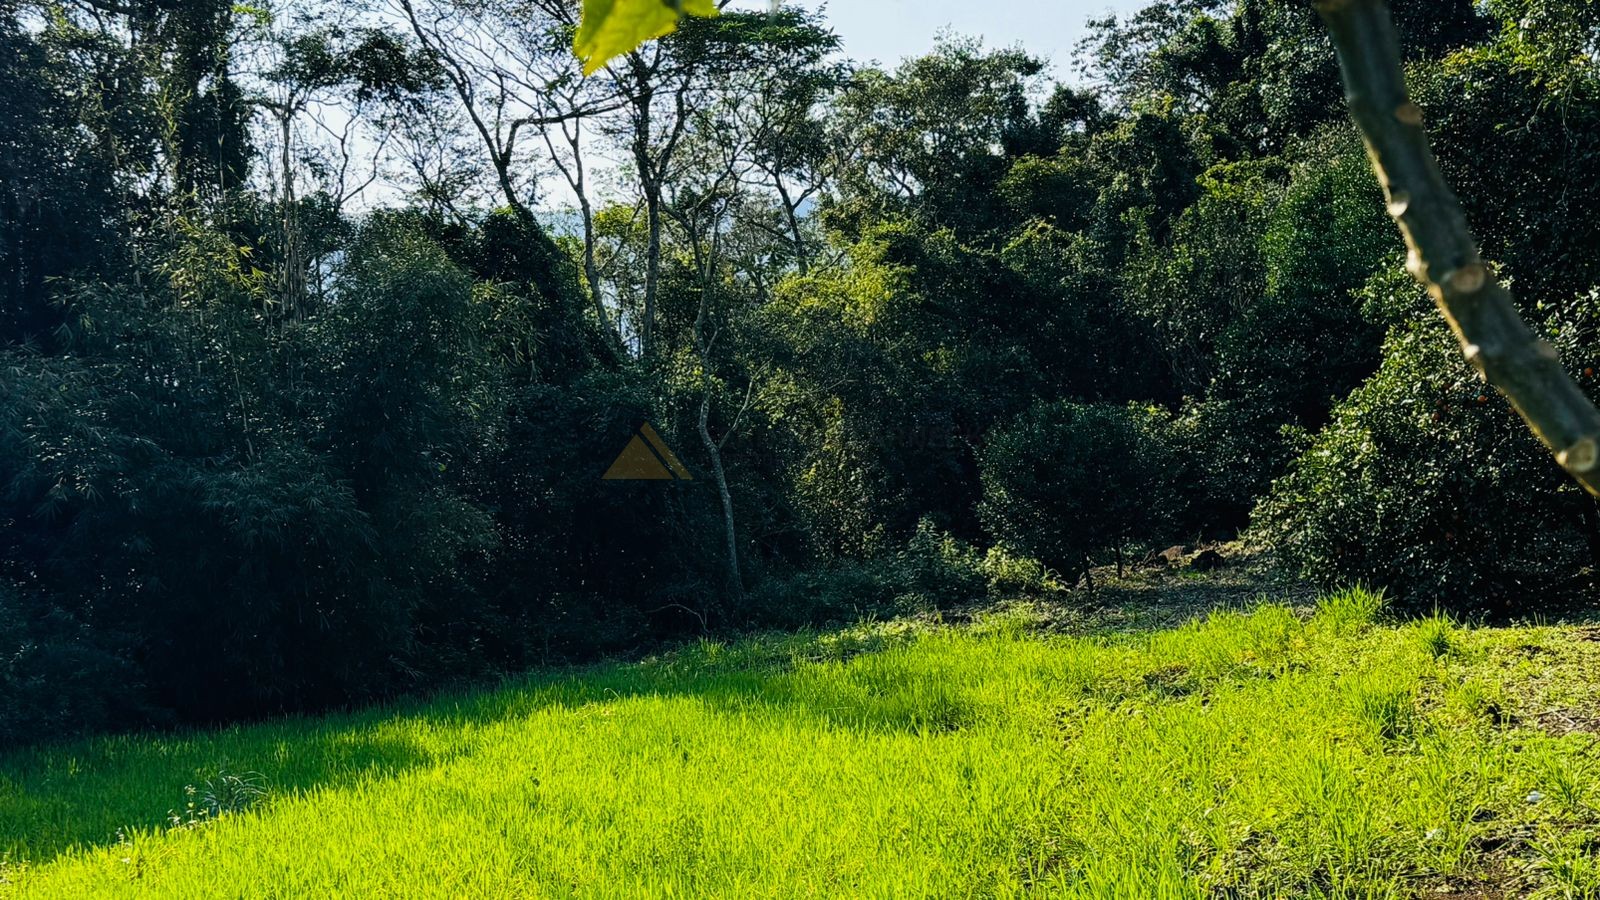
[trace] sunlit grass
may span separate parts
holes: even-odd
[[[1218,614],[1176,630],[1092,638],[1035,634],[1026,607],[955,629],[893,622],[838,634],[695,646],[657,660],[531,680],[498,691],[350,717],[298,721],[189,736],[112,739],[0,758],[0,896],[507,897],[1419,896],[1455,888],[1587,897],[1600,892],[1594,849],[1600,833],[1592,719],[1600,646],[1570,628],[1469,629],[1442,619],[1378,626],[1374,598],[1357,590],[1326,599],[1309,617],[1276,605]],[[258,778],[265,796],[234,783]]]

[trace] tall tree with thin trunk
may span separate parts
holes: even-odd
[[[745,147],[710,108],[702,107],[696,114],[685,158],[691,161],[685,170],[675,173],[663,196],[663,211],[678,226],[691,257],[697,277],[698,303],[691,335],[701,393],[696,428],[716,481],[723,518],[728,587],[733,598],[742,599],[744,591],[739,555],[735,512],[722,452],[727,442],[737,431],[754,397],[754,379],[749,384],[742,404],[720,438],[713,438],[710,420],[721,388],[715,375],[717,343],[729,321],[725,298],[723,240],[742,195],[741,182]]]
[[[614,110],[616,103],[601,94],[583,90],[561,93],[558,89],[578,78],[573,60],[562,38],[574,25],[575,12],[562,0],[533,3],[531,20],[527,9],[483,4],[469,8],[427,0],[394,0],[396,7],[429,60],[436,64],[474,134],[478,136],[494,181],[505,204],[533,235],[550,264],[536,279],[540,292],[555,298],[570,294],[568,284],[554,272],[564,263],[564,255],[535,217],[532,206],[540,172],[527,148],[539,131]],[[603,308],[591,294],[596,315],[603,326],[608,321]],[[556,101],[570,96],[576,105],[561,105]]]

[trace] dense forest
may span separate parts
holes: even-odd
[[[1402,607],[1530,616],[1585,585],[1600,562],[1600,513],[1478,376],[1405,268],[1405,252],[1345,111],[1329,37],[1303,0],[1157,0],[1135,15],[1094,20],[1074,59],[1052,61],[958,37],[891,67],[851,63],[822,15],[787,7],[698,19],[584,77],[570,47],[579,12],[573,0],[390,0],[368,8],[294,0],[260,8],[213,0],[0,0],[0,742],[326,708],[689,637],[959,605],[992,593],[1093,593],[1092,566],[1125,565],[1176,542],[1243,539],[1314,582],[1383,586]],[[1439,157],[1494,267],[1585,388],[1600,388],[1600,8],[1584,0],[1412,0],[1395,9],[1413,89]],[[601,478],[646,422],[689,476],[645,481]]]

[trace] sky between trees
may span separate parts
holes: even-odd
[[[1019,43],[1035,55],[1048,56],[1056,65],[1056,77],[1073,81],[1070,63],[1071,50],[1085,32],[1085,21],[1109,12],[1128,13],[1144,5],[1136,0],[999,0],[978,4],[960,0],[841,0],[829,3],[818,0],[804,0],[799,4],[811,9],[825,9],[829,23],[842,37],[846,55],[861,61],[875,60],[891,67],[907,56],[922,55],[932,46],[939,31],[947,29],[960,34],[983,37],[989,46],[1006,46]],[[759,8],[767,0],[737,0],[735,7]]]

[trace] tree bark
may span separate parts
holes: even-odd
[[[773,174],[773,180],[783,206],[794,247],[797,272],[802,277],[808,275],[810,265],[809,256],[805,243],[804,235],[798,213],[798,203],[791,200],[790,194],[783,183],[781,175]]]
[[[1560,465],[1589,492],[1600,497],[1600,413],[1562,367],[1553,346],[1535,336],[1519,315],[1510,294],[1489,272],[1481,259],[1459,201],[1442,177],[1427,141],[1421,109],[1409,99],[1403,77],[1399,41],[1386,0],[1316,0],[1315,5],[1332,35],[1341,66],[1347,100],[1389,205],[1409,248],[1408,270],[1427,288],[1458,339],[1468,361],[1507,398],[1537,436],[1551,449]]]
[[[639,88],[630,98],[633,108],[633,125],[632,150],[645,206],[647,233],[642,321],[639,325],[640,357],[649,358],[653,348],[655,310],[660,275],[662,227],[661,220],[662,197],[659,175],[663,168],[652,155],[650,146],[653,126],[655,92],[653,68],[647,67],[635,52],[629,56],[629,68]]]
[[[547,130],[544,136],[551,160],[566,180],[578,201],[583,233],[583,267],[589,295],[600,327],[613,339],[621,341],[620,329],[614,329],[605,308],[596,249],[597,239],[593,206],[588,194],[586,168],[583,155],[582,120],[576,119],[570,132],[565,123],[560,123],[562,135],[572,155],[572,163],[570,168],[563,162]]]
[[[1586,495],[1578,498],[1582,529],[1590,555],[1592,565],[1597,573],[1600,573],[1600,509],[1597,509],[1597,499]]]
[[[640,356],[648,358],[654,350],[654,329],[656,314],[656,304],[660,281],[662,232],[660,186],[652,184],[645,188],[645,200],[647,223],[647,242],[645,268],[643,321],[641,327]]]
[[[699,435],[710,460],[722,507],[729,590],[734,601],[743,601],[744,590],[737,543],[735,513],[721,453],[722,443],[712,438],[709,426],[709,417],[715,389],[711,376],[711,349],[714,339],[706,337],[719,239],[714,230],[709,252],[702,253],[698,239],[690,238],[701,275],[701,293],[692,336],[695,349],[699,358],[702,398],[697,422]],[[736,430],[744,412],[743,408],[723,437],[724,442]]]
[[[723,464],[720,447],[710,434],[709,425],[709,415],[712,391],[708,383],[705,387],[698,419],[698,431],[711,462],[713,474],[718,488],[723,515],[729,585],[734,601],[742,601],[744,594],[744,589],[738,551],[733,503]]]
[[[298,323],[302,318],[306,281],[301,256],[302,239],[295,188],[295,177],[292,147],[294,104],[292,100],[280,110],[280,162],[282,185],[280,218],[283,256],[281,282],[282,300],[289,320]]]
[[[580,210],[584,232],[584,272],[599,325],[610,335],[616,338],[619,334],[618,330],[613,328],[606,310],[601,286],[599,265],[596,256],[596,235],[592,207],[586,195],[580,194]]]

